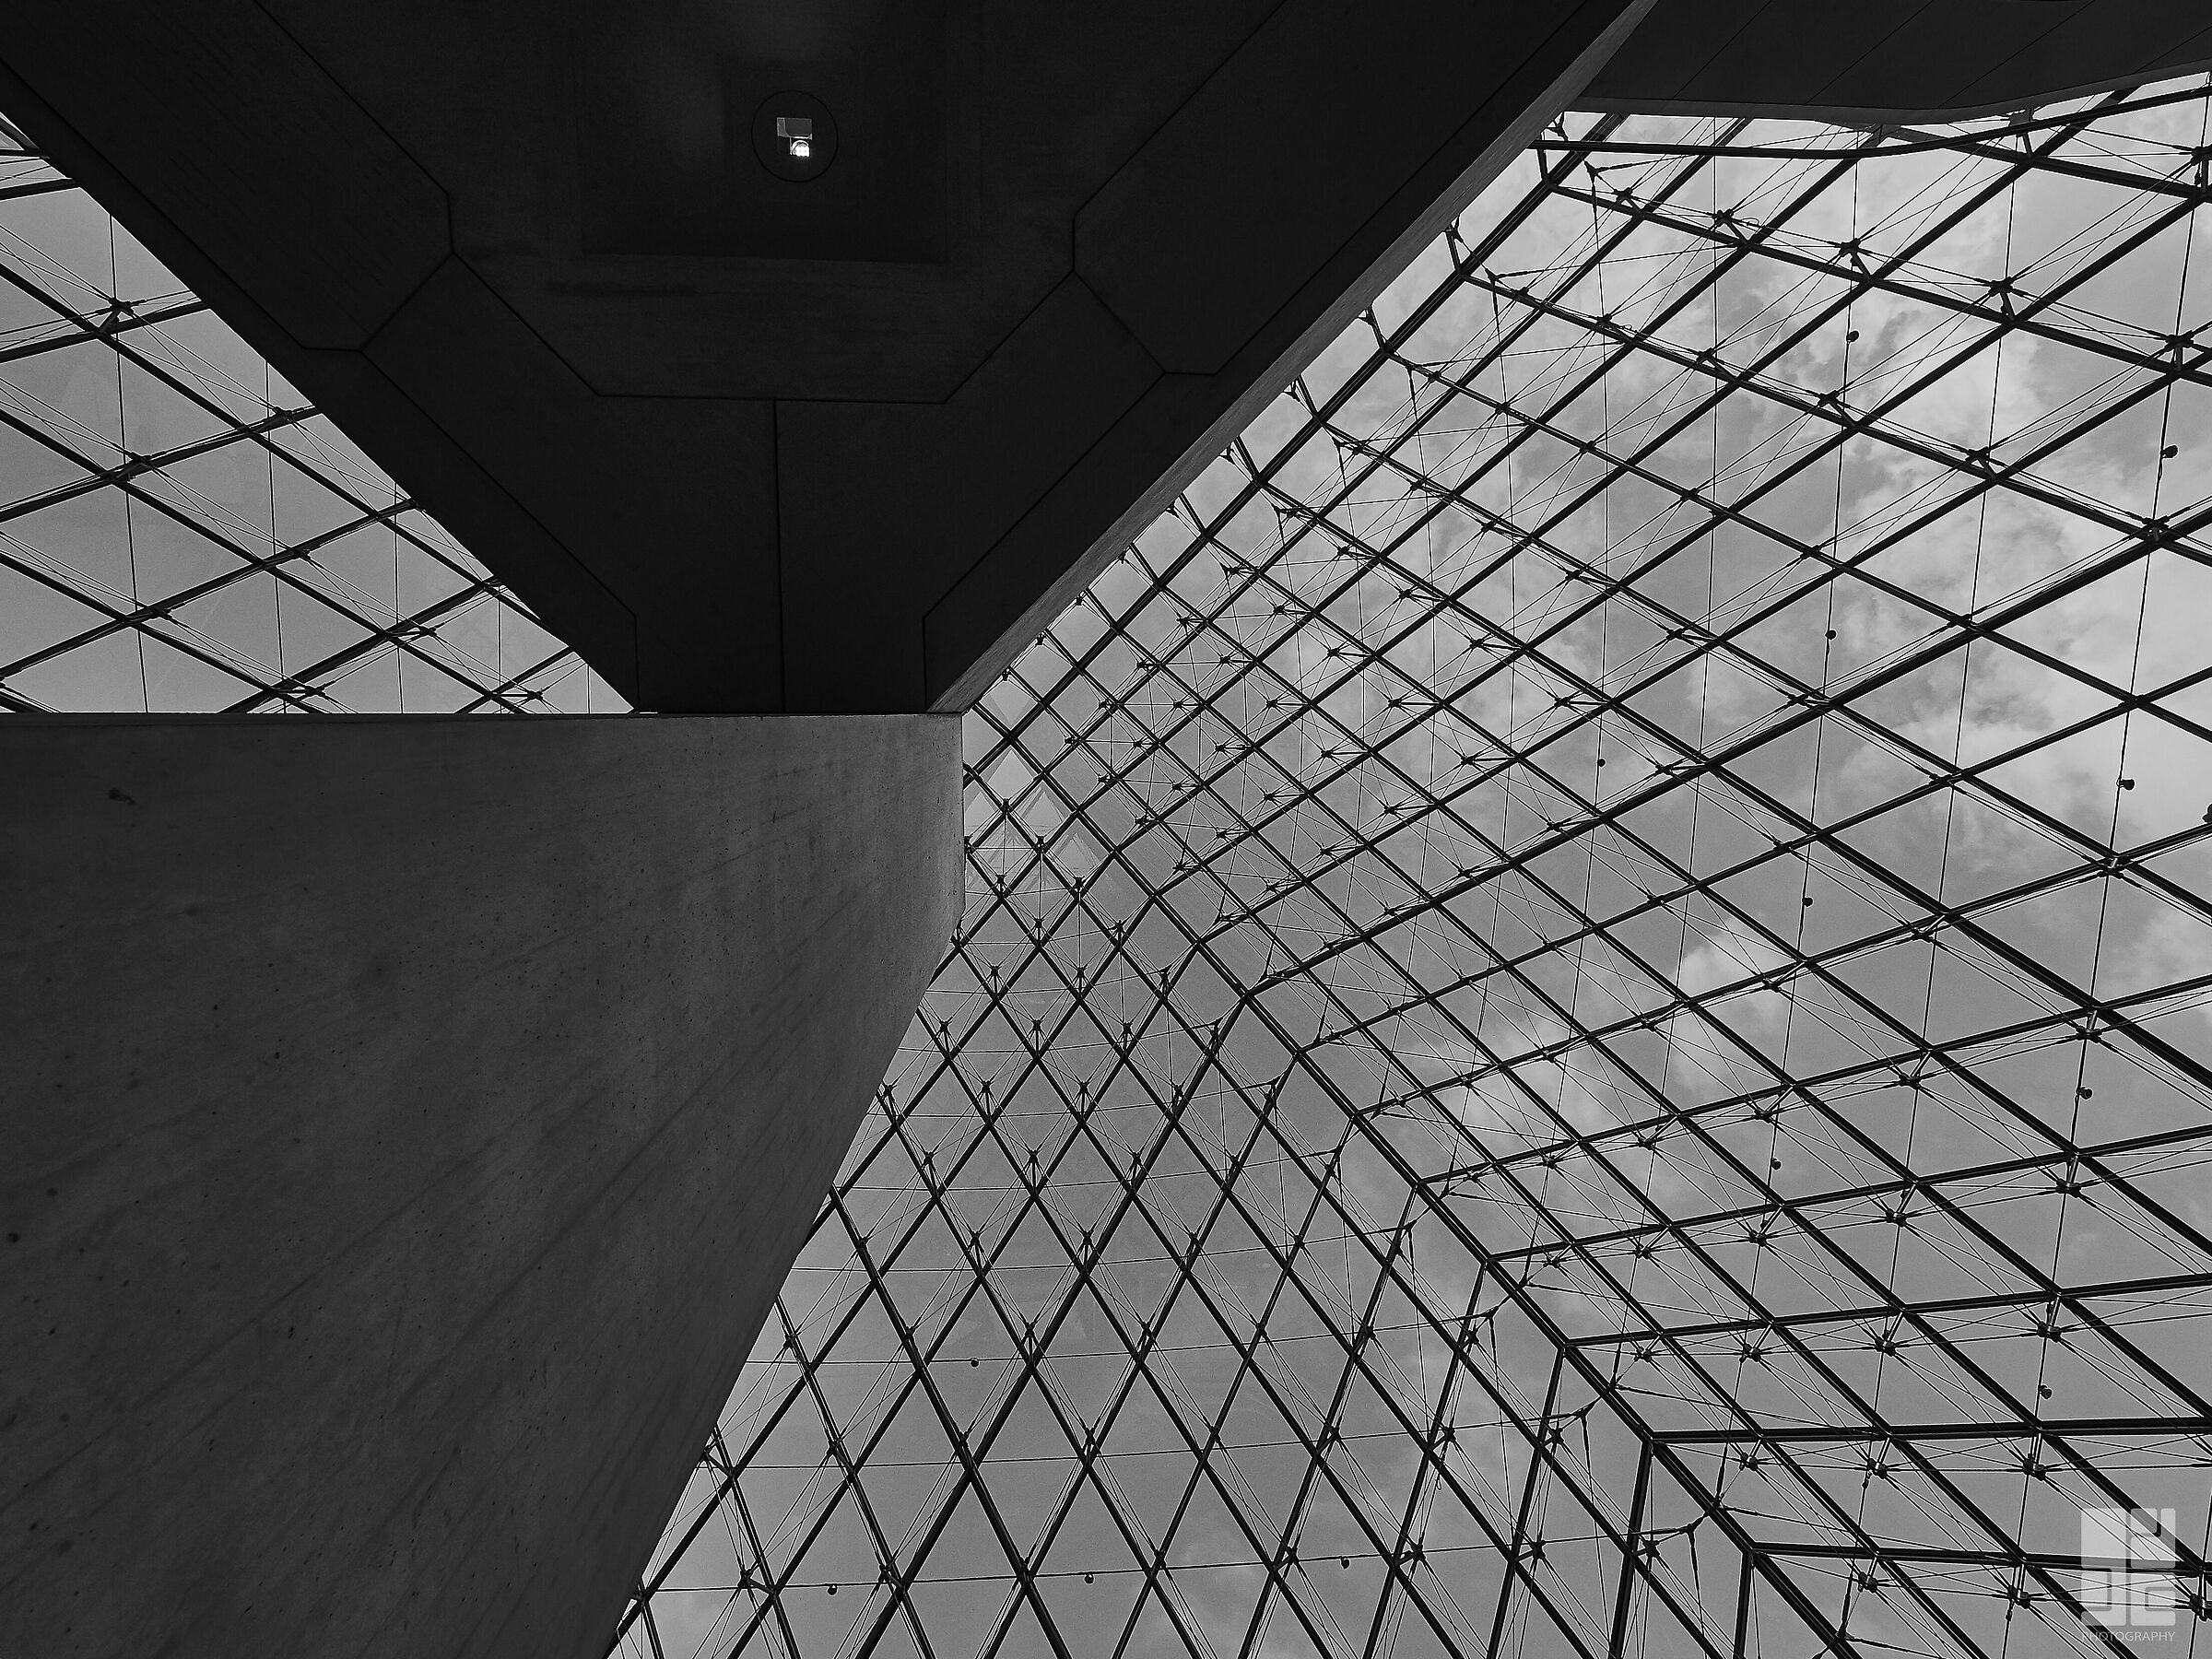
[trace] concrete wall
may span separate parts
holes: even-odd
[[[597,1655],[959,915],[958,722],[894,718],[35,720],[0,722],[0,1653],[10,1655]]]

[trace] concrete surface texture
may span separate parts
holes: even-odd
[[[11,1655],[597,1655],[958,918],[959,723],[927,715],[852,719],[7,719],[0,731],[9,832],[0,862],[0,1652]]]

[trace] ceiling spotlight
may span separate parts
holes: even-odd
[[[796,88],[785,88],[770,94],[755,110],[750,125],[751,143],[757,159],[769,174],[790,184],[811,184],[838,164],[840,147],[839,126],[834,113],[816,97]]]

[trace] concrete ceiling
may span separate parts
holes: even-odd
[[[1584,108],[1709,113],[1822,113],[1832,119],[1899,121],[2006,113],[2056,98],[2177,76],[2212,65],[2212,8],[2202,0],[1853,0],[1847,5],[1808,5],[1803,0],[1664,0],[1576,100]]]
[[[1842,9],[1751,0],[1418,0],[1384,6],[1287,0],[1142,0],[1094,6],[1005,6],[972,0],[405,0],[344,7],[320,0],[19,0],[0,46],[0,103],[640,707],[669,711],[884,711],[959,707],[1567,100],[1925,111],[1974,100],[2004,106],[2209,53],[2202,5],[2153,0],[1872,0]],[[835,157],[816,177],[778,177],[772,116],[803,107],[834,123]]]

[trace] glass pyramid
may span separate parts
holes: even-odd
[[[1939,130],[1576,114],[1557,124],[1264,411],[968,718],[969,907],[959,933],[612,1642],[629,1658],[1040,1655],[2047,1655],[2194,1641],[2205,1610],[2212,1345],[2212,510],[2208,92],[2203,78]],[[0,140],[0,707],[611,710],[620,703],[474,561],[68,182],[4,130]]]
[[[2212,399],[2203,80],[1944,130],[1578,115],[1553,128],[1254,421],[969,716],[968,907],[959,933],[618,1631],[629,1656],[1432,1655],[2053,1654],[2193,1634],[2204,1594],[2212,1319]]]

